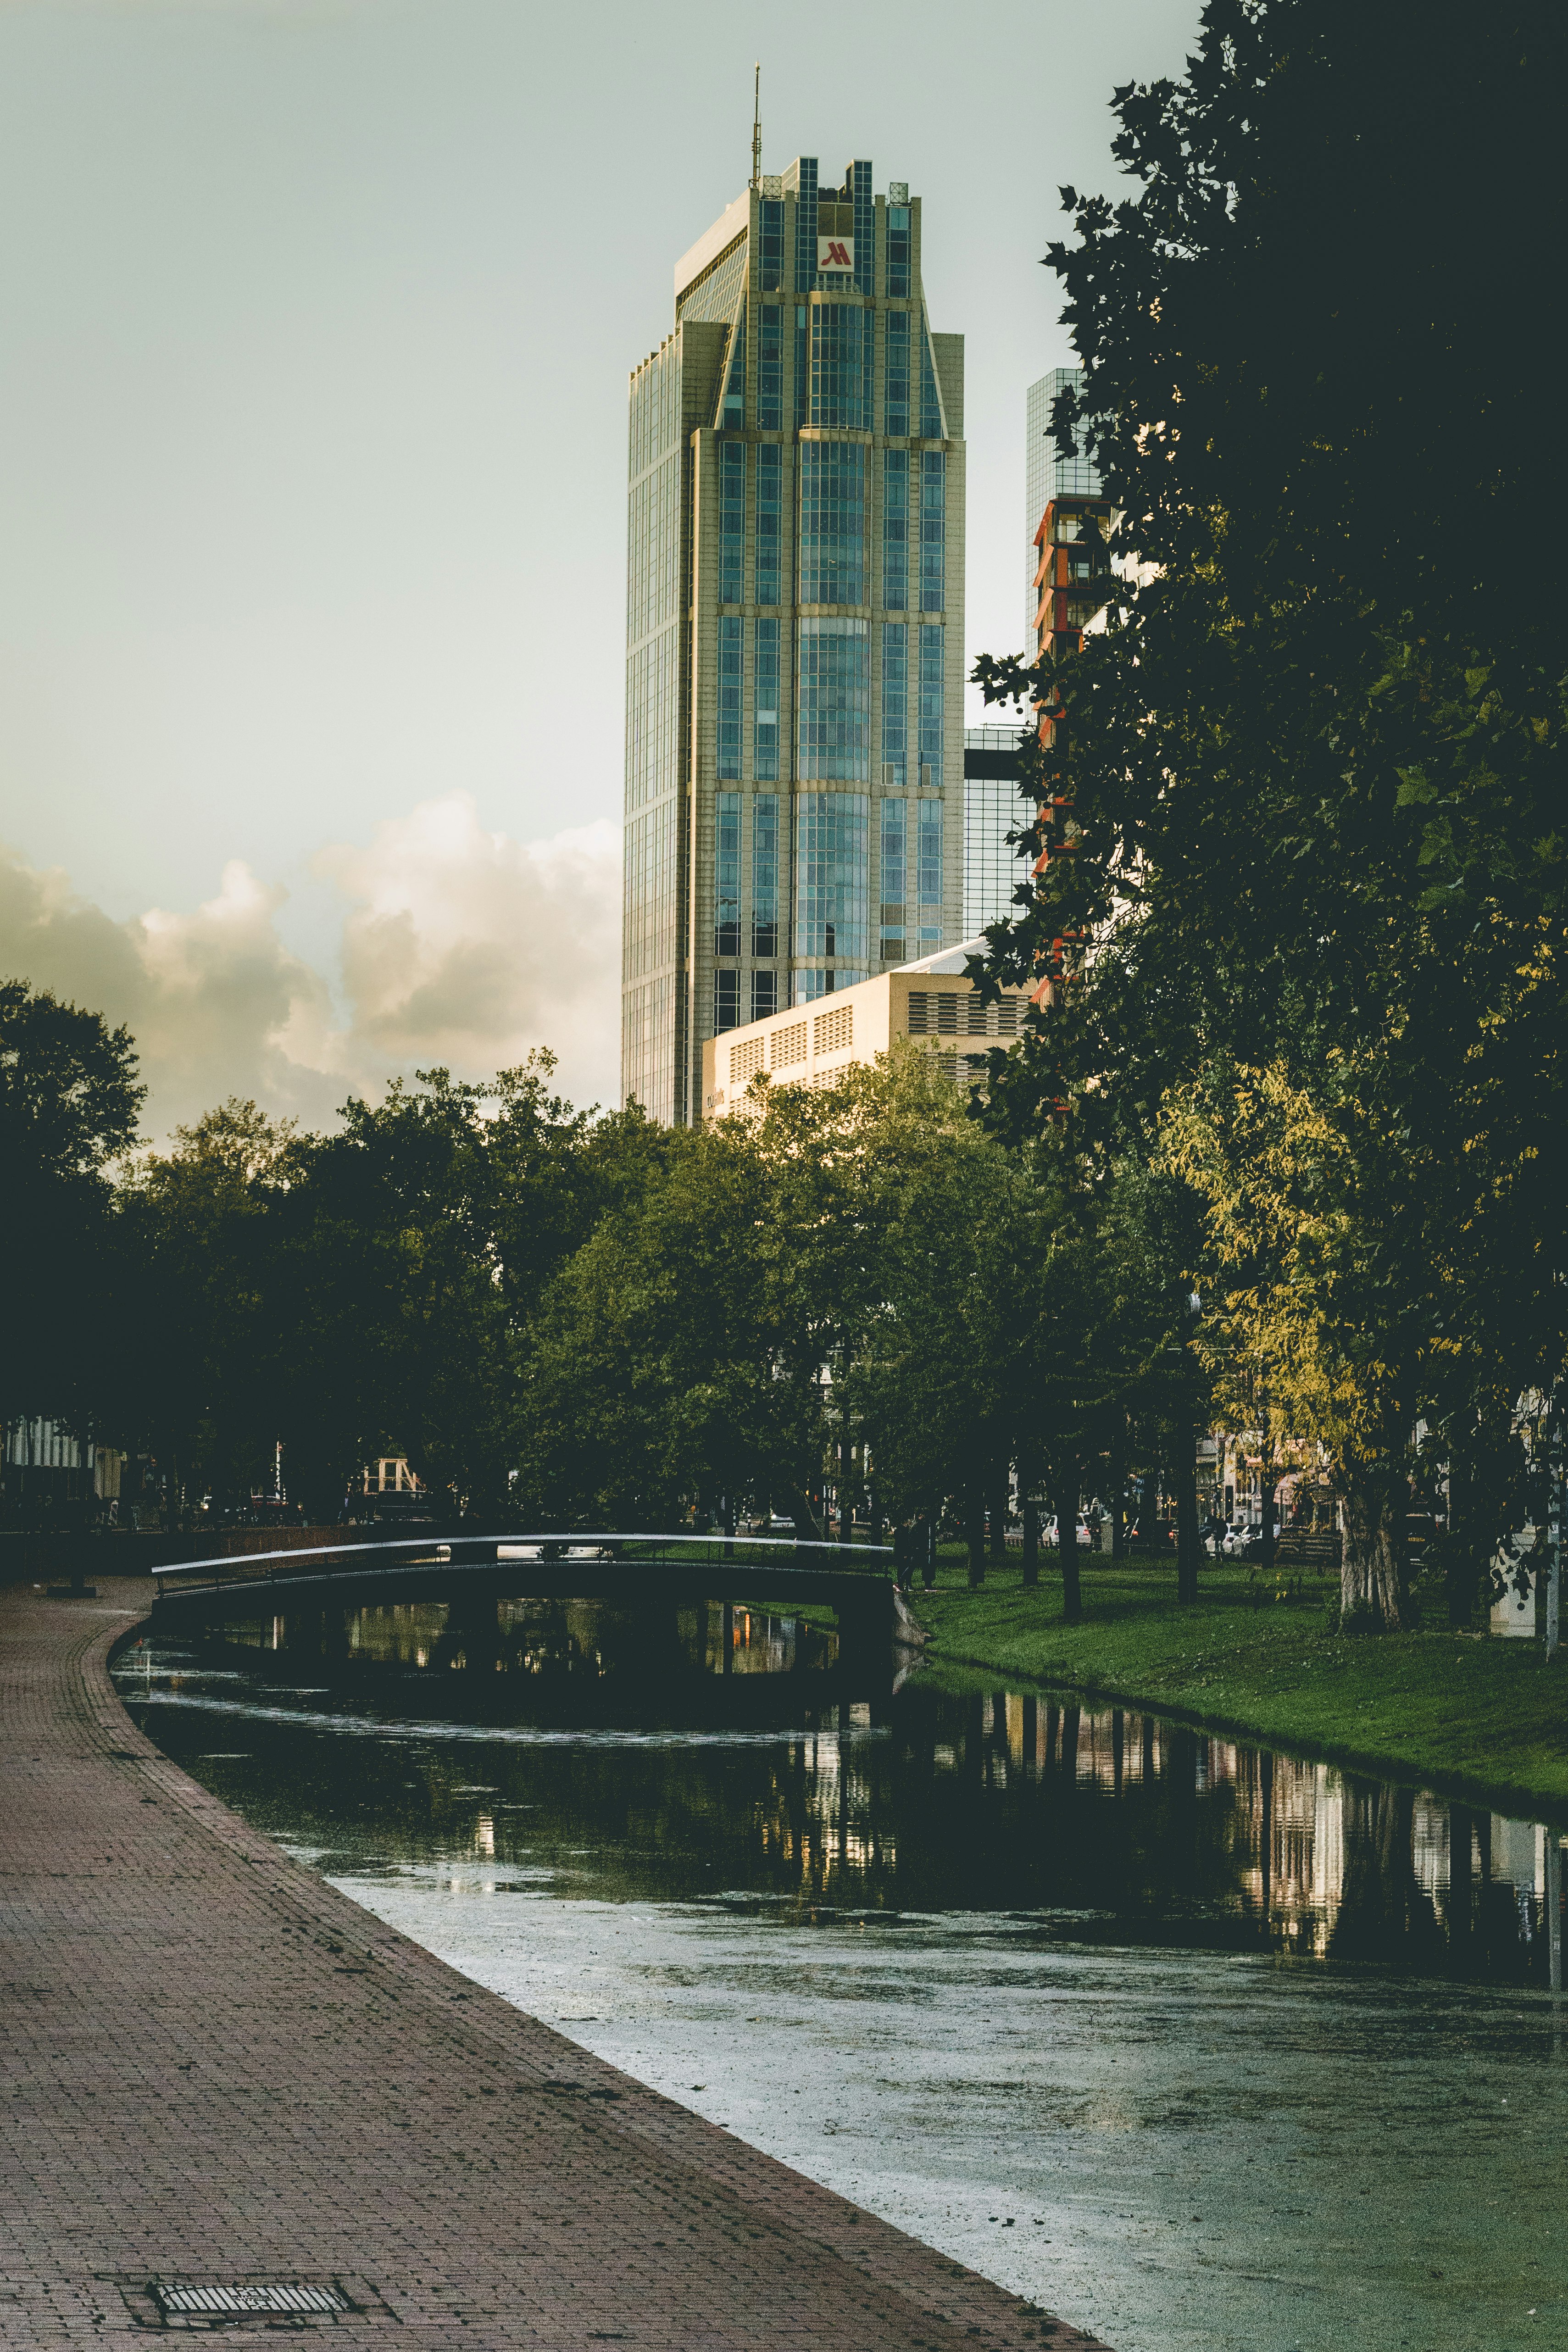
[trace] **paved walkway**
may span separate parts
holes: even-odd
[[[103,1584],[98,1601],[49,1601],[28,1587],[0,1590],[0,1872],[6,1925],[0,2110],[0,2347],[139,2347],[164,2319],[153,2284],[301,2282],[337,2290],[351,2306],[342,2318],[282,2322],[297,2329],[336,2326],[400,2345],[574,2352],[612,2342],[678,2352],[1093,2352],[1092,2342],[661,2097],[457,1974],[297,1865],[167,1761],[128,1721],[105,1670],[109,1645],[145,1608],[145,1583]],[[280,2323],[241,2319],[245,2341]]]

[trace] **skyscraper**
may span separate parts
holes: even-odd
[[[965,729],[963,756],[965,782],[963,933],[971,940],[999,920],[1015,919],[1014,894],[1026,877],[1026,866],[1008,843],[1008,834],[1021,827],[1028,813],[1019,794],[1021,719],[1007,724],[991,724]]]
[[[1058,367],[1029,385],[1026,397],[1026,611],[1025,644],[1028,658],[1034,658],[1038,593],[1036,580],[1039,559],[1037,536],[1046,507],[1059,496],[1099,497],[1099,474],[1081,445],[1076,456],[1068,457],[1059,454],[1050,431],[1051,412],[1058,393],[1079,383],[1081,370]]]
[[[676,266],[674,331],[630,376],[623,1090],[660,1118],[681,1123],[700,1115],[702,1042],[721,1031],[846,986],[962,937],[963,910],[963,339],[931,333],[921,284],[921,205],[900,182],[874,195],[870,163],[852,162],[841,187],[820,187],[816,158],[798,158],[783,175],[759,175]]]

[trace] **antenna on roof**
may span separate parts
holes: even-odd
[[[754,111],[752,139],[752,163],[751,186],[753,191],[760,187],[762,141],[760,123],[760,60],[754,67]]]

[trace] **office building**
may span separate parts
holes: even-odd
[[[964,732],[964,874],[963,931],[972,940],[996,922],[1016,918],[1014,895],[1028,870],[1006,838],[1031,814],[1019,795],[1019,741],[1022,721],[969,728]]]
[[[1026,646],[1033,650],[1036,640],[1037,546],[1037,535],[1046,507],[1059,497],[1097,498],[1100,491],[1099,474],[1082,447],[1070,458],[1059,453],[1050,429],[1052,408],[1058,393],[1079,383],[1081,370],[1058,367],[1029,385],[1026,397]]]
[[[800,158],[779,176],[760,174],[676,266],[673,332],[631,375],[622,1087],[658,1118],[681,1123],[700,1114],[703,1043],[718,1034],[843,989],[963,936],[964,832],[963,727],[964,504],[963,337],[931,332],[921,289],[921,201],[899,182],[876,194],[869,162],[852,162],[840,186],[820,184],[816,158]]]
[[[984,1078],[991,1048],[1010,1043],[1022,1032],[1027,992],[1007,989],[998,1003],[981,1003],[963,969],[970,955],[984,951],[984,940],[974,939],[835,992],[830,1003],[803,1005],[704,1041],[701,1069],[701,1112],[705,1118],[754,1113],[758,1099],[747,1091],[754,1076],[766,1072],[770,1085],[826,1086],[854,1063],[870,1064],[900,1038],[911,1038],[933,1056],[936,1068],[950,1080],[974,1084]]]

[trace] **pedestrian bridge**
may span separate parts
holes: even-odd
[[[524,1598],[596,1600],[619,1607],[742,1601],[760,1611],[833,1610],[844,1642],[889,1643],[896,1616],[891,1548],[805,1540],[653,1532],[449,1534],[432,1529],[403,1537],[338,1542],[156,1567],[155,1624],[216,1624],[251,1615],[355,1609],[395,1601]]]

